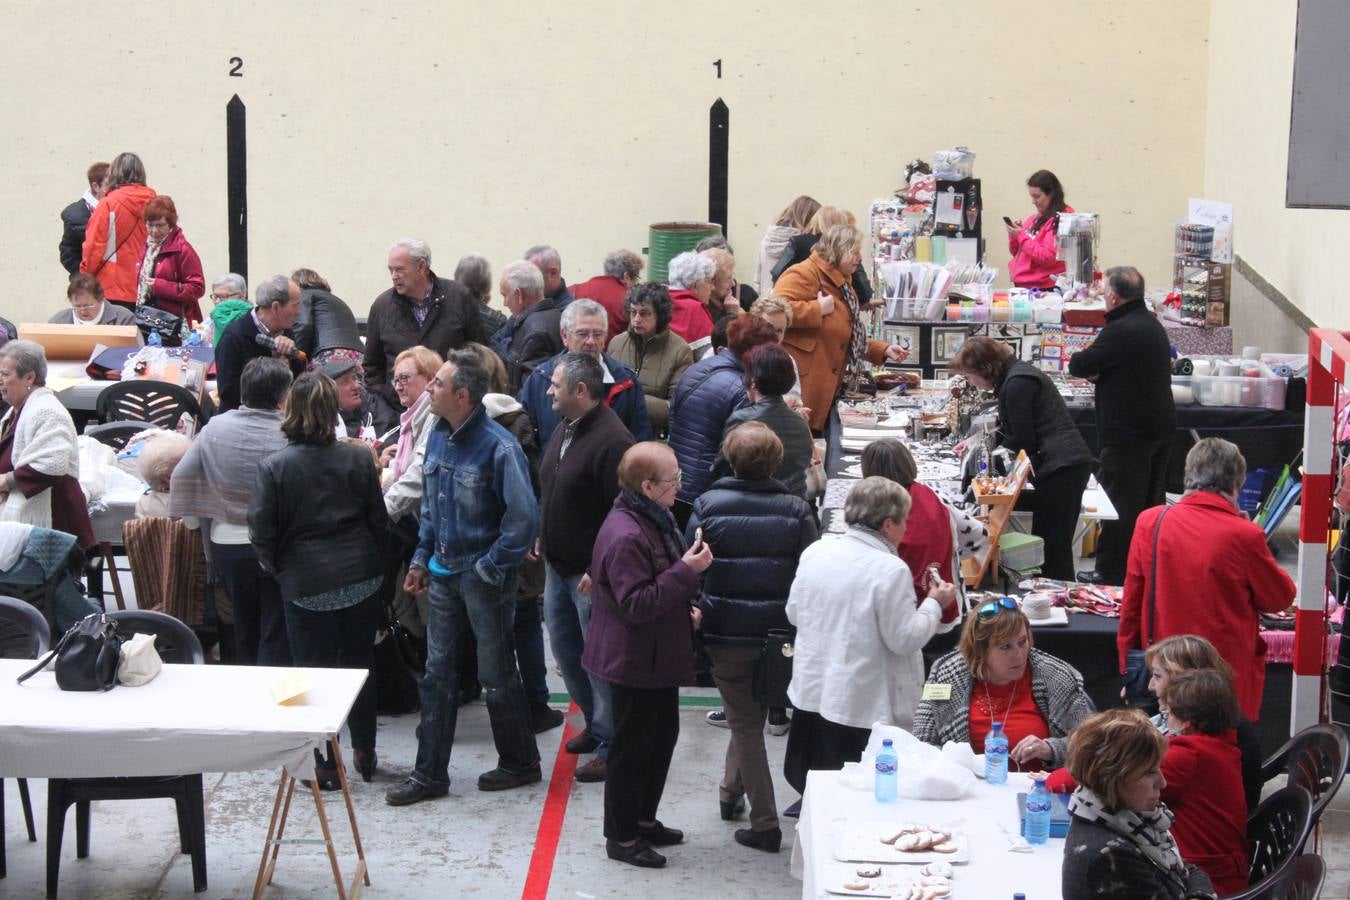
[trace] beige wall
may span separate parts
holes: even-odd
[[[408,233],[430,241],[434,267],[446,276],[462,252],[481,251],[499,268],[534,242],[551,242],[560,249],[569,281],[595,275],[607,249],[645,246],[648,223],[707,215],[708,106],[720,95],[731,106],[731,238],[748,278],[763,228],[791,198],[802,191],[865,215],[869,201],[894,189],[906,160],[961,142],[976,150],[991,222],[1029,212],[1023,180],[1039,166],[1057,170],[1075,207],[1102,213],[1105,261],[1138,263],[1152,282],[1169,277],[1170,225],[1204,182],[1207,3],[1024,0],[1015,7],[993,0],[956,5],[931,1],[761,4],[710,2],[652,5],[587,0],[564,5],[316,2],[124,5],[92,26],[86,3],[9,0],[0,12],[7,41],[0,106],[7,176],[0,185],[6,252],[0,259],[4,315],[17,320],[46,316],[63,302],[64,276],[57,263],[58,211],[79,195],[85,165],[129,148],[143,155],[152,187],[175,197],[186,234],[200,252],[209,278],[226,269],[224,105],[237,90],[249,106],[250,272],[254,279],[304,264],[322,271],[359,314],[387,283],[384,262],[388,242]],[[995,229],[992,262],[1006,269],[1006,244]],[[230,56],[244,58],[244,78],[226,77]],[[721,57],[725,76],[718,82],[711,62]]]
[[[1228,0],[1213,5],[1211,13],[1205,187],[1207,197],[1234,203],[1234,247],[1250,266],[1319,326],[1350,327],[1350,319],[1343,293],[1345,247],[1350,244],[1350,211],[1285,209],[1285,194],[1291,105],[1297,0]]]

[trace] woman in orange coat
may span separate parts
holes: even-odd
[[[146,203],[157,194],[147,186],[144,165],[136,154],[125,152],[115,157],[110,167],[108,178],[108,192],[93,212],[87,226],[80,271],[93,275],[102,287],[107,300],[128,309],[136,307],[140,257],[148,236],[142,215]]]
[[[800,375],[803,405],[811,410],[810,425],[816,433],[823,430],[842,384],[855,382],[869,367],[886,361],[901,362],[910,355],[902,347],[868,339],[857,297],[850,280],[861,263],[862,233],[852,225],[833,225],[825,231],[807,260],[786,270],[775,285],[773,294],[791,303],[792,323],[782,341],[796,362]]]

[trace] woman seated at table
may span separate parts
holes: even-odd
[[[1090,717],[1075,730],[1068,743],[1068,770],[1080,784],[1069,804],[1070,826],[1064,845],[1061,888],[1063,900],[1115,900],[1213,898],[1217,896],[1207,875],[1197,866],[1184,863],[1171,832],[1173,813],[1159,800],[1165,783],[1160,767],[1167,747],[1165,738],[1138,709],[1113,709]]]
[[[1083,678],[1076,669],[1054,656],[1034,649],[1029,621],[1013,599],[1004,597],[983,604],[966,620],[957,649],[934,662],[924,689],[924,696],[915,712],[913,734],[921,740],[939,746],[949,741],[969,742],[976,753],[984,753],[984,743],[994,721],[1001,722],[1010,747],[1009,759],[1027,772],[1064,762],[1068,734],[1095,710],[1083,687]]]
[[[789,696],[795,708],[784,763],[786,781],[803,793],[808,770],[841,768],[845,763],[860,760],[874,722],[908,727],[913,723],[923,672],[922,648],[942,626],[943,610],[956,608],[955,587],[948,583],[933,584],[921,602],[916,595],[911,573],[895,549],[905,534],[911,503],[906,490],[888,479],[874,477],[860,480],[847,495],[844,511],[847,532],[814,543],[802,554],[786,607],[787,617],[797,629]]]
[[[976,558],[988,548],[988,530],[984,523],[964,512],[946,504],[937,493],[917,480],[918,467],[908,449],[901,441],[887,438],[869,443],[861,455],[861,469],[863,477],[880,476],[897,482],[910,493],[911,507],[908,525],[899,546],[899,554],[909,568],[918,590],[926,590],[931,579],[930,568],[935,566],[940,579],[957,585],[958,599],[964,600],[964,587],[958,559]]]
[[[191,439],[176,431],[154,430],[137,439],[142,443],[142,449],[136,459],[137,472],[147,486],[147,490],[136,503],[135,516],[139,518],[170,517],[169,506],[172,475],[191,445]]]
[[[131,312],[122,307],[105,302],[104,289],[93,276],[86,273],[78,273],[71,277],[67,291],[69,307],[58,312],[49,319],[50,324],[101,325],[125,326],[136,324]]]

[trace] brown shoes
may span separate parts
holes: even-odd
[[[575,774],[575,781],[583,783],[596,783],[606,781],[607,763],[606,759],[598,756],[578,767]]]

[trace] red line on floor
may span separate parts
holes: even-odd
[[[571,703],[567,711],[568,720],[564,726],[535,840],[535,844],[521,900],[542,900],[546,897],[556,858],[557,849],[578,761],[578,756],[567,752],[564,745],[582,731],[573,724],[573,717],[580,711],[575,703]]]

